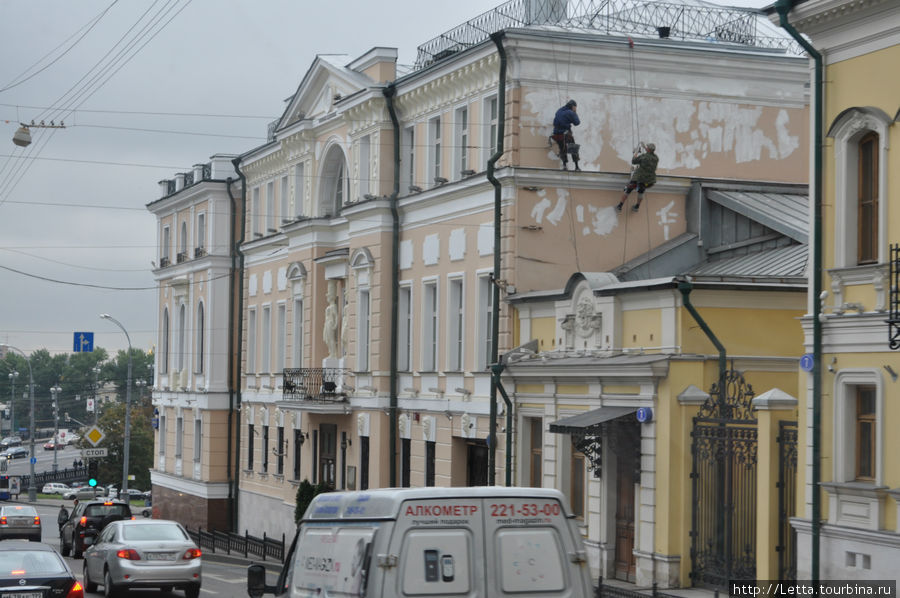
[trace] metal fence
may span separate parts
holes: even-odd
[[[189,535],[202,550],[231,555],[239,555],[246,558],[255,557],[264,561],[270,559],[283,564],[285,556],[285,537],[283,533],[280,540],[268,536],[264,533],[262,538],[250,535],[246,530],[243,535],[231,532],[225,532],[198,528],[194,530],[187,528]]]
[[[35,486],[39,492],[46,483],[66,483],[78,481],[86,482],[88,479],[87,466],[81,466],[83,467],[58,469],[56,472],[50,471],[41,472],[35,474]],[[30,475],[20,475],[20,487],[23,492],[29,487],[30,481]]]
[[[678,596],[657,591],[657,583],[653,584],[651,588],[642,589],[638,588],[634,589],[613,585],[603,584],[603,577],[601,576],[595,589],[595,598],[681,598]],[[718,596],[718,591],[715,595]]]

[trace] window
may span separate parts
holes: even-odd
[[[292,359],[292,367],[297,368],[302,367],[303,347],[303,300],[295,297],[293,305],[293,323],[292,346],[293,350]]]
[[[461,371],[463,367],[464,312],[463,296],[463,281],[460,277],[449,281],[448,329],[448,371]]]
[[[415,126],[410,126],[403,129],[402,150],[402,155],[404,156],[405,164],[401,173],[402,180],[401,187],[404,191],[408,189],[408,187],[416,184],[415,169],[415,154],[416,150],[415,143]]]
[[[875,477],[876,442],[876,390],[874,386],[857,386],[856,392],[856,480],[874,481]]]
[[[256,373],[256,354],[257,314],[255,308],[251,308],[248,312],[247,339],[247,345],[246,368],[248,374]]]
[[[498,98],[495,96],[485,100],[484,109],[484,123],[485,121],[483,147],[487,148],[488,152],[485,161],[497,151],[498,112]]]
[[[257,186],[253,188],[251,206],[251,240],[255,238],[263,236],[262,227],[262,218],[260,200],[260,188]]]
[[[183,452],[183,437],[184,433],[183,422],[183,417],[179,416],[176,418],[175,445],[175,459],[181,459]]]
[[[426,441],[426,453],[425,486],[432,487],[435,485],[435,447],[436,443],[432,441]]]
[[[283,426],[277,426],[277,446],[276,450],[277,456],[277,465],[276,474],[283,477],[284,469],[284,456],[285,452],[284,441],[284,430]]]
[[[411,483],[410,479],[411,473],[411,439],[407,438],[401,438],[401,487],[410,487]]]
[[[463,107],[456,110],[456,143],[457,147],[455,153],[457,157],[456,171],[454,178],[462,176],[462,171],[469,169],[468,162],[468,128],[469,124],[468,119],[468,107]]]
[[[196,247],[203,250],[206,246],[206,220],[205,213],[200,213],[197,217],[197,238]]]
[[[542,456],[543,441],[542,420],[539,418],[528,418],[530,435],[530,475],[529,479],[530,483],[533,487],[542,487],[543,483],[542,478],[542,468],[543,454]]]
[[[433,372],[438,370],[437,360],[438,354],[437,346],[439,317],[437,299],[437,284],[435,280],[424,283],[423,292],[423,351],[421,367],[423,371]]]
[[[167,430],[166,431],[167,418],[165,414],[160,414],[159,418],[158,439],[159,442],[158,447],[158,454],[163,457],[166,455]]]
[[[286,305],[282,303],[277,306],[276,332],[275,330],[276,346],[276,355],[274,372],[278,373],[283,372],[285,366],[286,338]]]
[[[364,436],[360,438],[360,490],[367,490],[369,487],[369,436]]]
[[[293,214],[298,218],[302,216],[304,212],[303,211],[305,184],[305,166],[302,162],[294,166],[294,209]]]
[[[431,148],[431,173],[433,177],[441,177],[441,116],[433,117],[429,122],[429,144]]]
[[[348,172],[343,151],[338,145],[332,145],[327,151],[323,160],[319,189],[319,200],[315,216],[322,217],[330,217],[338,215],[347,198]]]
[[[371,137],[367,135],[360,139],[359,146],[359,163],[358,167],[359,173],[359,193],[358,200],[363,200],[365,195],[371,192]]]
[[[479,341],[480,353],[480,363],[481,367],[486,368],[490,365],[492,358],[492,338],[493,316],[493,291],[490,275],[484,275],[479,277],[478,281],[479,291],[479,321],[478,328],[480,337]]]
[[[261,449],[262,447],[262,473],[268,473],[269,457],[269,426],[264,424],[262,428],[263,432]]]
[[[344,164],[342,161],[339,166],[334,188],[334,211],[332,215],[337,214],[344,202],[344,180],[345,176],[344,171]]]
[[[193,454],[193,459],[194,463],[200,463],[202,451],[202,420],[198,418],[194,420]]]
[[[360,289],[358,296],[357,356],[357,371],[368,371],[370,368],[369,362],[370,344],[370,293],[369,289]]]
[[[182,255],[186,256],[187,248],[187,223],[183,221],[181,224],[179,246],[179,252],[181,258],[181,254]]]
[[[205,321],[204,306],[202,302],[198,304],[197,313],[195,349],[196,347],[195,373],[202,374],[204,370],[205,328]]]
[[[585,458],[583,453],[577,451],[573,451],[571,460],[570,481],[570,504],[573,514],[578,518],[584,518],[585,476]]]
[[[302,431],[295,429],[294,432],[294,443],[293,466],[293,480],[301,480],[301,450],[304,440]]]
[[[247,469],[251,471],[254,469],[254,436],[255,432],[253,424],[248,424],[247,456]]]
[[[280,182],[280,204],[279,217],[282,223],[283,224],[291,221],[289,206],[289,193],[288,189],[289,185],[289,180],[287,175],[281,177]]]
[[[398,338],[398,370],[403,371],[411,371],[412,367],[411,359],[412,353],[412,348],[411,344],[412,338],[411,334],[412,330],[412,317],[411,288],[408,286],[402,286],[399,290],[398,313],[399,313]]]
[[[858,143],[858,219],[857,223],[858,249],[858,264],[876,263],[879,257],[878,252],[878,189],[879,181],[878,172],[879,168],[878,157],[878,135],[874,133],[867,133]]]
[[[266,186],[266,234],[276,233],[277,231],[275,208],[274,185],[274,181],[269,181]]]
[[[271,373],[271,364],[270,360],[271,346],[271,307],[267,305],[262,308],[261,336],[262,334],[261,351],[261,365],[260,369],[261,373]]]
[[[178,336],[178,344],[176,352],[176,370],[180,371],[185,367],[184,363],[186,338],[186,329],[187,325],[186,320],[186,307],[183,303],[179,309]]]
[[[164,307],[162,319],[162,339],[161,344],[162,350],[160,356],[159,368],[161,373],[168,373],[170,338],[169,312],[167,308]]]
[[[160,267],[169,266],[171,245],[171,235],[169,226],[164,226],[163,231],[161,252],[161,260]]]

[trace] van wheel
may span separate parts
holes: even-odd
[[[97,590],[97,584],[90,579],[89,574],[87,563],[85,563],[83,569],[83,574],[84,588],[86,592],[91,593],[95,593]]]

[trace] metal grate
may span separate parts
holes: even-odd
[[[796,480],[798,457],[798,435],[797,422],[780,421],[777,441],[779,450],[778,500],[779,518],[778,544],[775,549],[778,554],[779,572],[779,580],[796,580],[797,570],[796,535],[790,524],[789,519],[796,509]]]
[[[658,36],[665,30],[669,38],[737,44],[761,48],[780,49],[795,55],[803,55],[803,49],[791,38],[760,35],[757,26],[760,19],[766,18],[757,11],[733,7],[698,6],[649,0],[510,0],[496,8],[481,14],[419,46],[414,70],[418,70],[489,39],[490,35],[505,29],[532,26],[554,26],[570,29],[583,29],[614,34]]]
[[[342,378],[348,374],[349,370],[340,368],[292,368],[283,370],[283,381],[282,388],[284,401],[346,402],[346,394],[340,386]]]
[[[889,275],[890,283],[889,299],[890,307],[889,318],[887,322],[889,325],[889,347],[893,350],[900,349],[900,244],[892,244],[890,247],[890,271]]]

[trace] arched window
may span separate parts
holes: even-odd
[[[878,134],[874,132],[869,132],[862,137],[858,143],[857,217],[858,261],[859,265],[877,262],[879,257],[878,242],[879,238],[878,215],[879,167]]]
[[[162,350],[160,354],[160,361],[159,366],[161,373],[168,373],[169,353],[169,313],[167,308],[164,308],[162,319],[162,339],[161,344]]]
[[[204,370],[205,329],[204,312],[204,306],[202,302],[198,305],[197,314],[197,319],[195,328],[196,332],[196,339],[195,343],[196,351],[196,360],[195,369],[196,373],[202,374]]]
[[[344,202],[348,195],[348,179],[345,156],[339,145],[333,145],[328,151],[323,162],[317,214],[318,217],[335,216],[339,213]]]
[[[184,355],[185,345],[186,323],[186,309],[184,304],[182,304],[179,310],[177,347],[176,352],[176,369],[180,371],[184,368]]]

